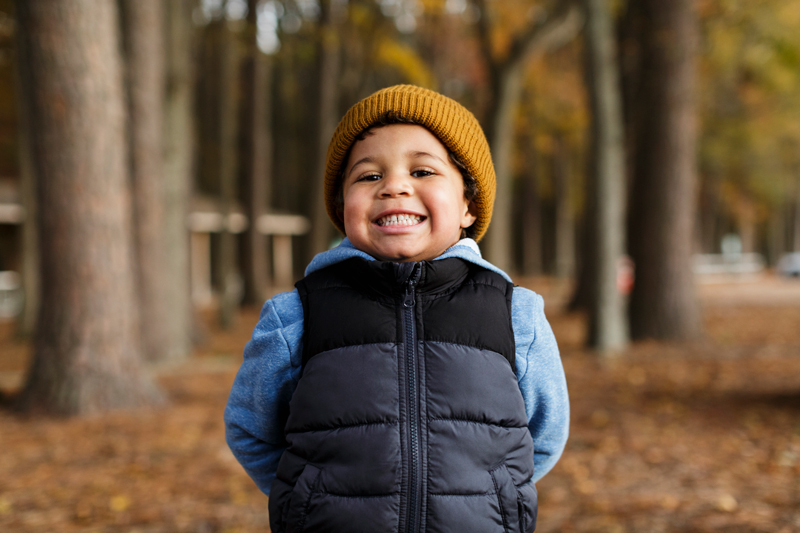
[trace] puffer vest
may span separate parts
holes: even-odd
[[[281,458],[269,498],[270,524],[274,533],[324,532],[339,533],[428,532],[453,533],[532,532],[536,526],[537,496],[533,480],[533,445],[515,372],[515,350],[510,311],[513,286],[498,274],[457,258],[417,263],[390,263],[353,258],[312,273],[297,284],[305,315],[302,375],[290,403],[285,432],[288,447]]]

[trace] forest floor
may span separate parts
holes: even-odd
[[[704,283],[700,286],[706,335],[702,341],[676,344],[641,342],[614,360],[602,360],[582,346],[586,320],[580,315],[563,313],[564,288],[544,278],[525,283],[545,295],[549,317],[559,341],[571,395],[572,417],[570,441],[557,467],[539,483],[540,511],[538,532],[800,532],[800,281],[766,277],[745,282]],[[184,365],[158,371],[157,378],[171,400],[169,406],[154,410],[116,413],[84,419],[24,419],[7,408],[27,362],[29,345],[14,340],[10,324],[0,324],[0,388],[7,404],[0,411],[0,532],[254,532],[268,529],[267,500],[243,472],[225,445],[222,412],[244,345],[259,314],[255,308],[243,310],[234,329],[223,333],[209,326],[206,344]]]

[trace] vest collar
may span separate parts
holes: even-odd
[[[359,257],[353,257],[337,264],[352,282],[365,287],[369,287],[370,292],[375,292],[376,296],[393,297],[403,294],[407,282],[413,277],[417,278],[416,291],[418,295],[434,295],[443,293],[460,285],[467,277],[471,268],[470,263],[460,258],[454,257],[429,261],[399,263],[370,260]]]

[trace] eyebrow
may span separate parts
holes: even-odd
[[[350,167],[349,171],[347,171],[346,176],[349,176],[352,172],[354,168],[361,164],[374,162],[374,158],[370,157],[372,156],[368,156],[361,159],[356,162]]]
[[[414,157],[418,157],[427,156],[438,160],[442,162],[443,163],[447,164],[447,162],[440,157],[434,154],[428,152],[422,151],[412,151],[414,152],[410,152],[410,155]]]

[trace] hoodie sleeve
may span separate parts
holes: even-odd
[[[518,380],[525,405],[529,430],[533,438],[535,473],[533,479],[537,481],[550,471],[562,454],[567,441],[569,426],[569,403],[566,381],[555,337],[544,313],[544,303],[542,297],[525,288],[515,287],[512,300],[512,322],[516,345],[516,360]]]
[[[235,379],[224,414],[227,442],[234,455],[260,489],[267,495],[278,466],[278,462],[286,446],[284,428],[288,414],[289,401],[296,387],[300,371],[303,329],[303,316],[302,305],[296,290],[280,294],[265,303],[251,339],[245,346],[243,361]]]

